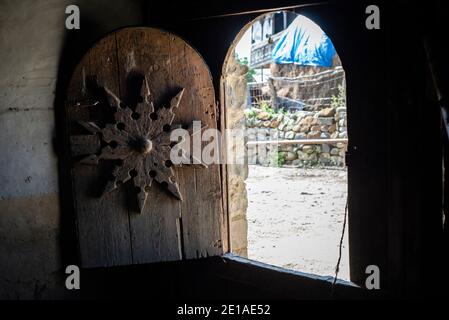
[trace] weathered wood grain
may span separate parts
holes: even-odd
[[[136,103],[130,95],[132,91],[137,92],[139,84],[147,77],[148,81],[148,87],[156,110],[166,103],[167,92],[170,88],[169,50],[168,43],[169,35],[156,29],[146,28],[127,28],[116,32],[118,51],[120,94],[123,101],[131,107]],[[130,213],[130,229],[133,247],[133,255],[135,263],[147,263],[159,261],[181,260],[177,220],[179,216],[179,202],[155,182],[147,193],[147,203],[141,215]]]
[[[179,185],[180,194],[183,198],[182,202],[165,190],[166,186],[153,182],[150,188],[146,189],[147,201],[140,215],[136,209],[136,191],[129,182],[123,187],[114,189],[102,197],[98,197],[114,167],[107,159],[107,154],[98,154],[95,161],[91,161],[91,165],[76,163],[73,167],[73,174],[80,247],[83,267],[105,266],[188,259],[223,254],[221,227],[223,217],[220,169],[217,164],[199,169],[183,166],[179,168],[166,168],[175,172],[175,176],[170,178]],[[155,110],[169,105],[170,99],[184,89],[179,105],[175,112],[174,122],[188,126],[195,120],[200,121],[209,128],[217,128],[217,120],[214,91],[209,71],[199,54],[178,37],[156,29],[139,27],[122,29],[109,35],[96,44],[81,61],[73,76],[69,91],[69,100],[74,108],[72,122],[103,119],[107,127],[110,112],[104,104],[89,106],[89,111],[75,105],[77,101],[93,99],[89,84],[93,80],[113,94],[104,94],[111,105],[116,106],[121,102],[141,115],[151,115],[152,111],[141,110],[143,95],[141,82],[146,81]],[[93,140],[85,147],[92,150],[98,145],[92,134],[97,131],[73,123],[71,134],[75,135],[73,147],[78,155],[87,151],[76,144],[79,139]],[[163,108],[163,116],[158,121],[167,121],[173,116]],[[92,135],[77,137],[88,132]]]
[[[90,154],[98,152],[100,149],[100,140],[98,136],[96,135],[73,135],[70,137],[71,149],[73,156]]]
[[[73,181],[75,193],[74,197],[77,219],[77,223],[81,263],[83,267],[95,267],[132,264],[132,260],[128,213],[126,194],[125,190],[117,190],[100,199],[99,195],[111,167],[107,164],[101,163],[97,166],[75,163],[72,170]],[[118,89],[116,47],[115,38],[107,37],[100,41],[87,53],[79,64],[71,80],[68,92],[69,101],[68,108],[76,102],[91,98],[86,82],[88,76],[96,76],[98,82],[112,89]],[[77,129],[74,122],[80,119],[71,119],[71,133],[72,135]]]
[[[205,169],[200,169],[184,167],[179,170],[180,191],[188,201],[181,202],[181,210],[184,250],[186,259],[198,258],[223,254],[223,250],[221,238],[221,231],[222,197],[219,165],[214,164]],[[184,98],[175,119],[179,123],[186,123],[190,124],[194,121],[200,121],[209,128],[217,128],[215,101],[215,96],[209,71],[200,55],[180,38],[171,35],[170,42],[170,48],[171,74],[173,83],[185,89]]]

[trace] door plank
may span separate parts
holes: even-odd
[[[77,223],[81,263],[81,267],[100,267],[118,265],[127,265],[132,263],[127,204],[125,190],[117,189],[100,199],[100,195],[109,171],[111,168],[110,164],[101,163],[97,166],[74,163],[72,173],[75,194],[74,196],[77,215]],[[104,85],[113,90],[118,90],[116,48],[114,37],[106,37],[96,44],[84,57],[78,66],[71,80],[68,93],[69,98],[68,109],[73,103],[92,97],[88,82],[91,76],[96,76],[99,85]],[[79,130],[73,120],[70,126],[70,134],[75,134]],[[96,114],[95,109],[90,114]]]
[[[141,77],[147,77],[149,87],[156,109],[167,103],[168,94],[167,89],[171,88],[171,84],[169,60],[169,35],[156,29],[146,28],[126,28],[116,33],[119,65],[120,97],[128,104],[134,104],[132,97],[140,87]],[[180,206],[179,201],[165,191],[154,181],[148,193],[147,203],[142,214],[130,211],[130,229],[132,241],[134,263],[147,263],[159,261],[169,261],[182,259],[182,251],[177,221],[180,216]]]
[[[90,165],[74,162],[72,169],[75,202],[82,267],[93,267],[134,264],[197,258],[223,254],[221,227],[223,216],[220,165],[211,165],[206,169],[198,169],[187,166],[173,169],[184,201],[179,201],[155,181],[149,189],[146,205],[140,214],[135,205],[136,192],[131,181],[100,198],[102,190],[115,165],[112,161],[99,161],[99,165]],[[92,90],[92,83],[97,82],[100,87],[104,86],[126,105],[133,109],[137,104],[143,78],[147,81],[156,109],[165,105],[184,87],[184,94],[177,109],[173,124],[191,125],[193,120],[199,120],[210,128],[217,128],[217,119],[214,89],[208,68],[198,53],[175,35],[155,29],[142,27],[121,29],[99,41],[86,55],[76,69],[69,87],[68,115],[71,120],[70,135],[75,136],[90,134],[76,121],[100,121],[100,125],[112,122],[113,110],[108,110],[105,105],[92,103],[93,91],[101,93],[101,89]],[[88,150],[98,146],[94,137],[78,138],[73,141],[93,141]],[[73,103],[81,101],[86,103],[77,106]]]
[[[219,164],[212,164],[206,169],[202,169],[185,166],[179,170],[179,179],[182,193],[185,200],[181,204],[182,223],[185,258],[188,259],[219,255],[223,253],[221,234],[222,195]],[[191,124],[193,120],[199,120],[210,128],[217,128],[215,101],[215,96],[210,74],[208,69],[200,55],[181,39],[171,35],[170,47],[171,75],[175,84],[186,89],[184,97],[175,120],[181,123]]]

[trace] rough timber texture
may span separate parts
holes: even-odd
[[[248,175],[248,165],[245,160],[245,164],[227,164],[228,206],[230,226],[231,252],[247,257],[247,227],[246,212],[248,204],[247,201],[247,194],[245,182]],[[245,117],[244,112],[246,105],[246,79],[247,67],[237,63],[232,53],[227,61],[224,79],[225,91],[226,129],[245,129]],[[236,148],[228,149],[228,157],[232,158],[237,152]]]
[[[73,176],[82,266],[87,267],[122,265],[198,258],[223,254],[220,230],[222,209],[221,196],[221,183],[218,165],[209,165],[207,169],[190,168],[186,166],[165,169],[174,171],[174,176],[170,178],[171,183],[164,183],[157,174],[154,179],[161,184],[153,184],[151,188],[145,188],[146,206],[140,201],[136,210],[135,201],[136,193],[141,200],[142,188],[136,189],[136,179],[142,178],[138,171],[136,176],[132,178],[131,169],[124,171],[123,184],[121,188],[107,188],[109,192],[99,197],[100,190],[111,183],[107,181],[111,171],[111,164],[107,161],[99,161],[97,166],[74,161]],[[151,118],[150,132],[155,127],[161,129],[160,121],[166,118],[162,116],[170,110],[174,112],[174,123],[188,126],[194,121],[199,121],[211,128],[216,128],[214,92],[208,69],[201,57],[182,40],[169,33],[150,28],[125,28],[109,35],[98,42],[85,56],[76,68],[69,89],[68,114],[72,115],[70,127],[71,135],[82,135],[83,131],[76,119],[76,114],[69,111],[75,102],[100,98],[100,103],[89,107],[88,120],[110,126],[113,107],[120,103],[144,117],[146,113],[140,109],[146,105],[138,102],[148,98],[153,101],[158,118]],[[117,93],[117,99],[101,100],[101,87]],[[182,99],[176,99],[176,108],[165,109],[170,103],[170,99],[179,94],[182,87]],[[142,96],[142,85],[148,86],[151,97]],[[118,119],[127,127],[131,126],[131,110],[128,119]],[[149,155],[162,156],[156,144]],[[152,166],[165,166],[165,161],[153,161]],[[119,170],[128,164],[124,162],[115,165]],[[171,116],[162,125],[171,125]],[[127,180],[134,180],[134,188],[130,183],[126,184]],[[181,197],[172,195],[181,194],[184,201],[179,201]],[[123,113],[121,107],[115,115]],[[180,189],[171,189],[172,184]]]

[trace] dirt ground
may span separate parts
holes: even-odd
[[[338,259],[339,245],[342,231],[347,193],[347,175],[344,169],[309,169],[265,167],[253,165],[249,167],[249,176],[247,180],[248,199],[249,204],[247,213],[248,225],[248,258],[270,264],[304,272],[327,276],[334,276],[336,263]],[[338,279],[349,280],[348,241],[347,227],[343,243],[342,257]]]

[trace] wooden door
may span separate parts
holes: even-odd
[[[204,61],[196,51],[175,35],[153,28],[136,27],[122,29],[104,37],[89,50],[78,65],[71,79],[66,107],[72,156],[72,176],[81,262],[83,267],[113,266],[197,258],[223,254],[220,228],[222,220],[222,198],[220,173],[218,164],[197,167],[186,165],[179,167],[173,165],[167,157],[171,146],[168,140],[170,131],[179,126],[188,127],[195,120],[210,128],[217,128],[215,97],[210,73]]]

